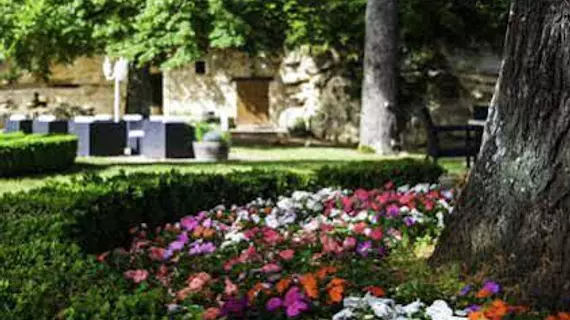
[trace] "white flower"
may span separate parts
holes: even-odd
[[[312,232],[318,230],[320,226],[320,221],[319,223],[318,219],[314,218],[308,223],[303,226],[303,228],[304,230]]]
[[[271,214],[265,217],[265,223],[269,228],[276,229],[279,227],[279,222],[276,215],[273,211]]]
[[[363,221],[367,219],[368,217],[368,212],[365,210],[361,210],[354,218],[355,221]]]
[[[453,311],[444,300],[435,300],[431,306],[426,309],[426,314],[432,318],[430,319],[437,320],[461,320],[467,318],[461,317],[457,317],[453,315]]]
[[[410,190],[417,193],[425,193],[429,192],[430,188],[430,184],[426,183],[422,184],[419,184],[415,186]]]
[[[330,217],[335,217],[340,215],[344,212],[342,210],[335,208],[330,211]]]
[[[354,313],[351,308],[346,308],[342,310],[334,315],[332,319],[335,320],[346,320],[351,319],[354,317]]]
[[[416,301],[411,303],[407,305],[402,308],[404,313],[409,316],[413,315],[416,313],[420,312],[422,308],[425,305],[419,300]]]
[[[251,220],[256,224],[258,224],[260,222],[260,218],[259,215],[255,214],[254,214],[252,215],[251,216]]]
[[[405,185],[398,187],[397,190],[398,193],[406,193],[410,190],[410,186],[408,185]]]
[[[438,228],[444,228],[444,214],[440,211],[436,213],[436,216],[438,220]]]

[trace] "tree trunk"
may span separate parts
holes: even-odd
[[[398,13],[397,0],[368,0],[366,11],[366,28],[362,106],[360,126],[360,146],[373,148],[379,154],[392,154],[397,142],[397,120],[396,113],[398,49]]]
[[[570,305],[570,2],[561,0],[514,0],[511,11],[502,70],[492,104],[479,159],[469,176],[469,181],[460,195],[456,209],[446,222],[447,226],[433,257],[433,262],[460,261],[470,264],[491,266],[496,276],[509,283],[522,285],[522,296],[544,305],[558,307]]]

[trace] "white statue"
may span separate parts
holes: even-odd
[[[120,117],[120,82],[125,81],[128,76],[129,62],[125,58],[121,58],[113,64],[109,57],[105,57],[105,60],[103,64],[103,70],[105,77],[108,81],[114,80],[115,82],[114,112],[114,121],[119,123]]]

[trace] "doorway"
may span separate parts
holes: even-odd
[[[263,126],[269,124],[269,85],[272,79],[273,78],[241,78],[235,79],[237,86],[237,113],[236,124],[239,126]]]

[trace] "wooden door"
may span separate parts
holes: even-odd
[[[238,98],[237,107],[237,117],[236,121],[237,125],[266,125],[269,121],[269,86],[270,80],[266,79],[241,79],[237,81],[237,94]]]

